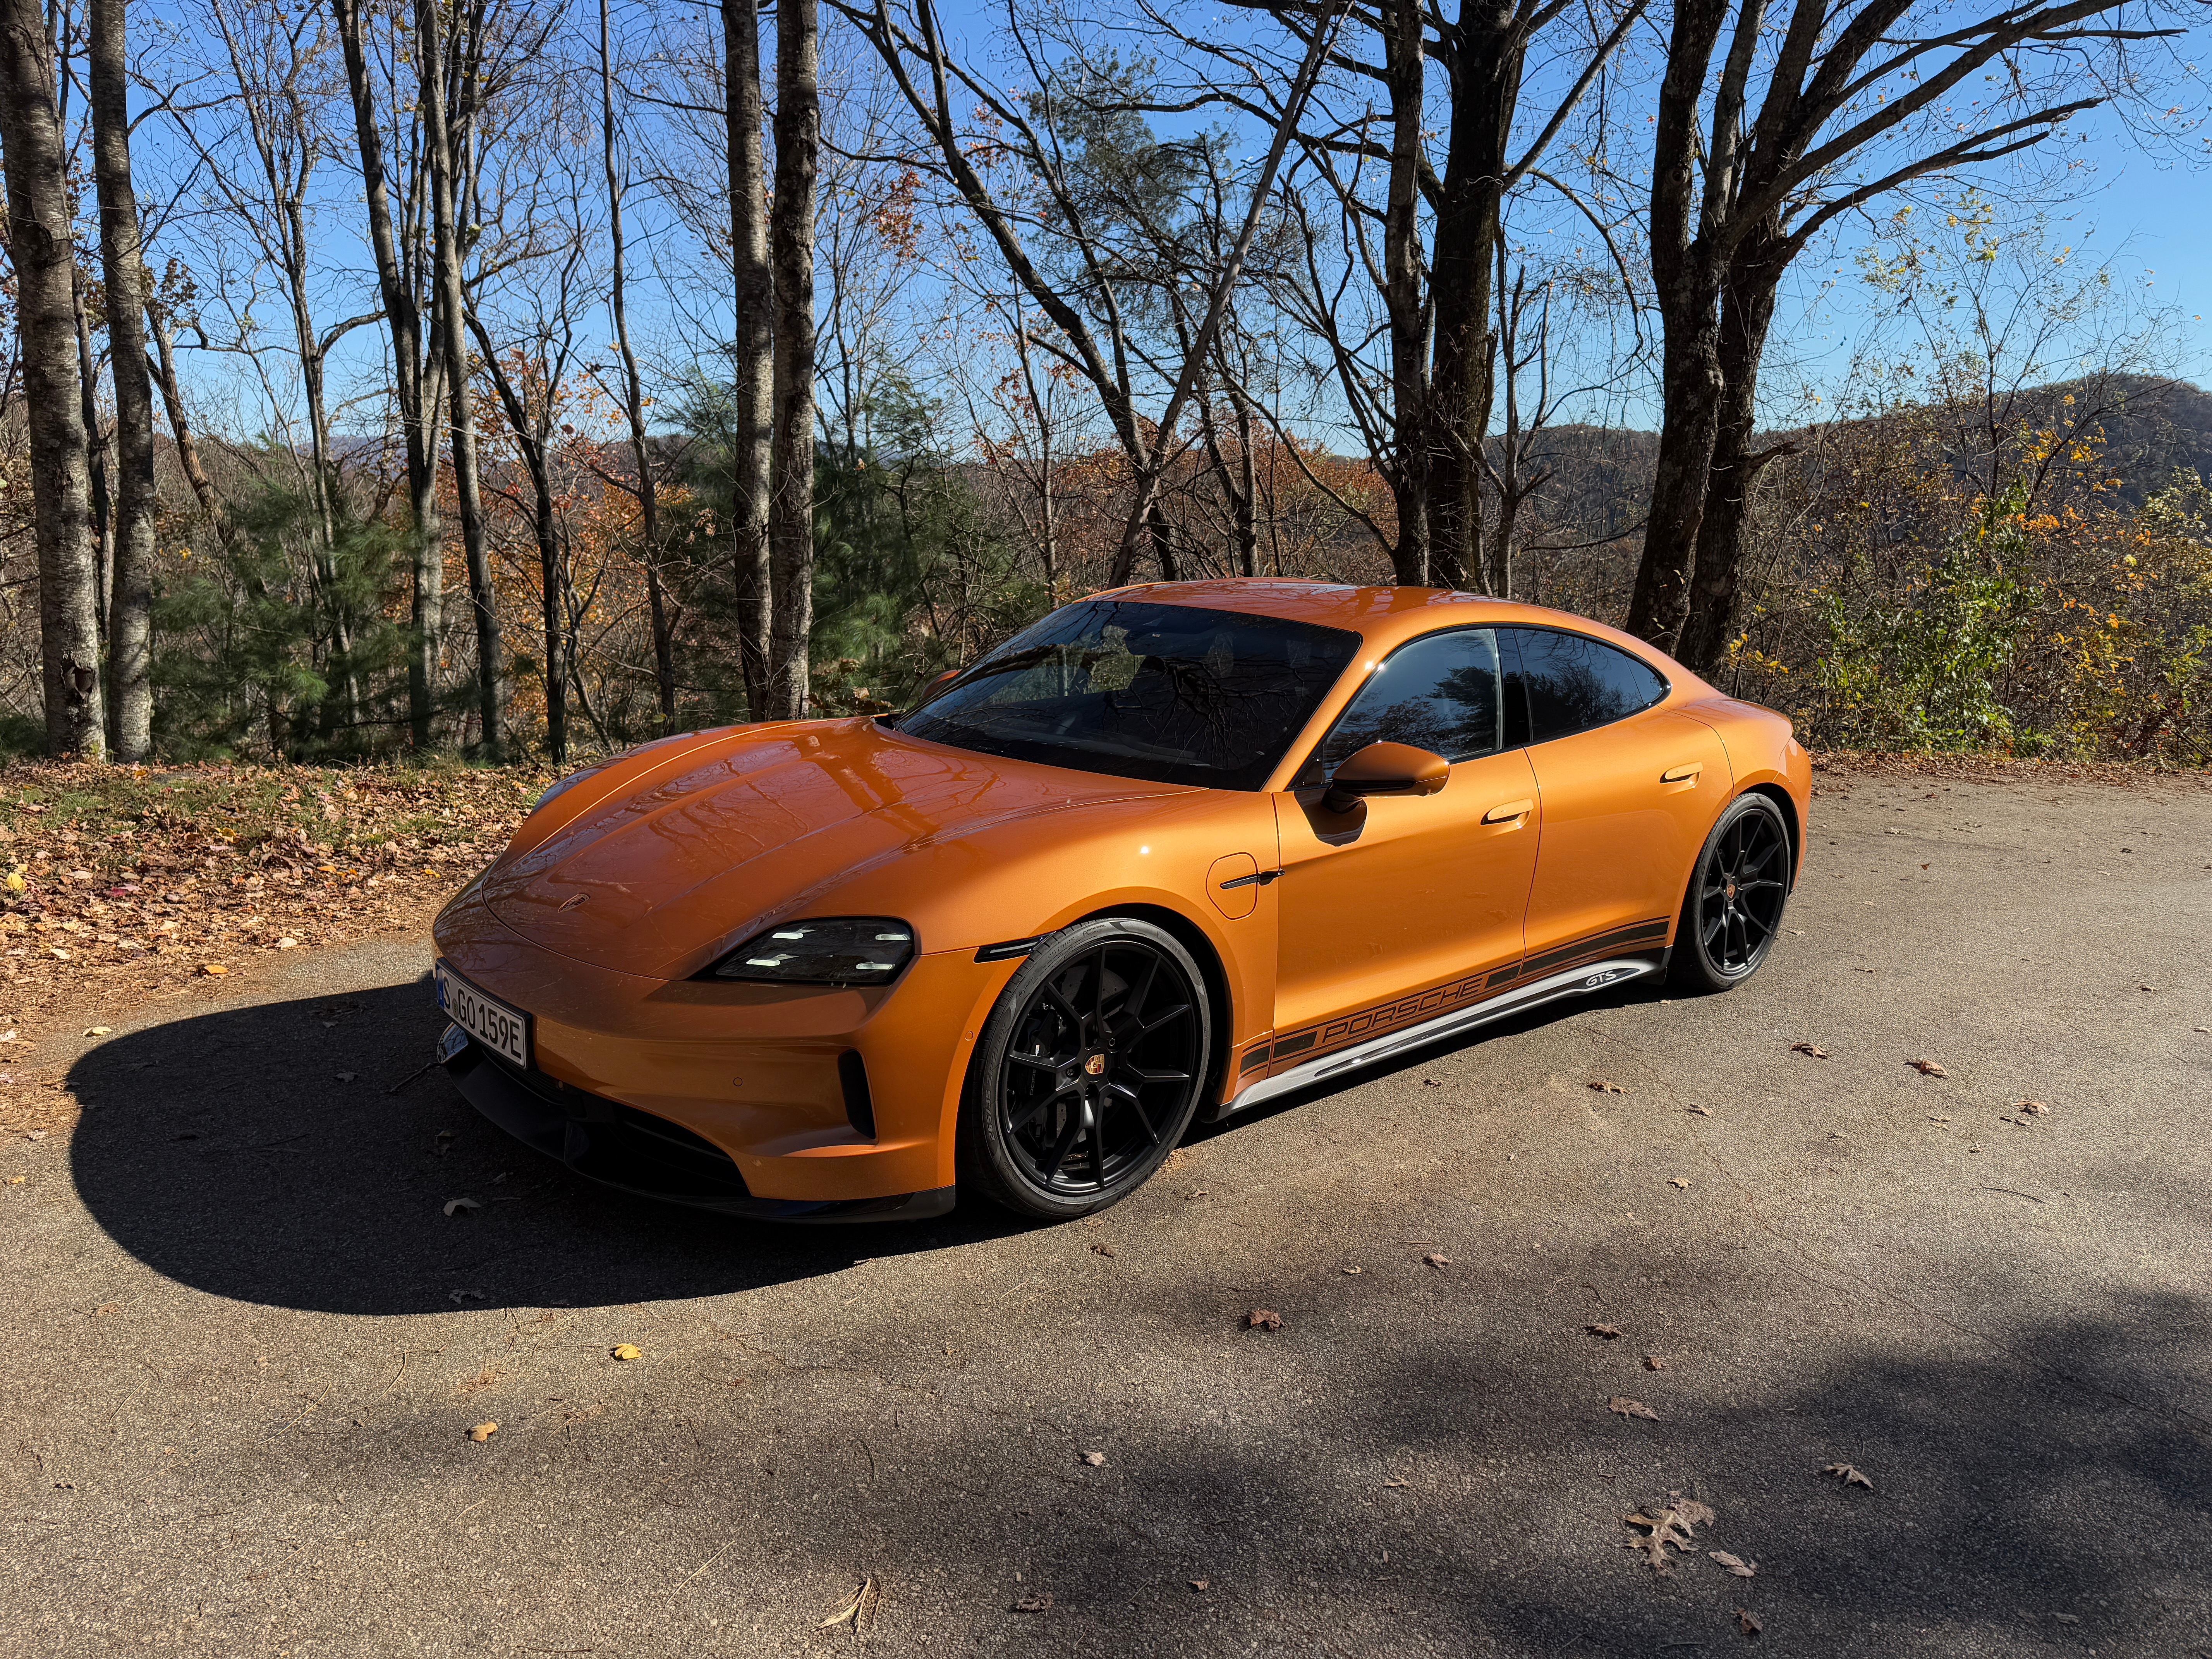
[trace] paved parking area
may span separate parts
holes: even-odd
[[[420,1062],[435,1030],[420,948],[366,946],[312,959],[248,1003],[121,1030],[76,1064],[76,1126],[0,1148],[6,1364],[0,1368],[0,1628],[21,1654],[1678,1655],[1759,1646],[1848,1655],[2212,1654],[2212,793],[1820,775],[1813,856],[1776,958],[1736,994],[1671,1003],[1649,993],[1571,1008],[1203,1134],[1143,1193],[1094,1224],[1031,1231],[979,1210],[908,1230],[752,1231],[583,1188],[480,1121],[437,1075],[385,1092]],[[1664,1577],[1629,1546],[1668,1502],[1711,1509]]]

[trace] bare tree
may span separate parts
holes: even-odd
[[[54,755],[100,757],[105,749],[94,551],[90,535],[91,502],[76,337],[73,207],[57,99],[53,52],[43,8],[29,0],[0,0],[0,155],[4,156],[10,247],[16,276],[24,390],[30,435],[40,589],[42,676],[48,746]]]
[[[1646,536],[1627,626],[1701,669],[1716,661],[1733,614],[1749,484],[1778,452],[1753,448],[1758,373],[1784,275],[1812,240],[1842,216],[1921,178],[1973,169],[2044,143],[2069,118],[2105,101],[2128,44],[2177,32],[2136,26],[2138,8],[2114,0],[2008,6],[1962,19],[1923,0],[1793,0],[1776,38],[1765,0],[1681,0],[1674,9],[1656,115],[1649,214],[1653,283],[1663,331],[1663,421]],[[2196,12],[2195,4],[2152,5],[2144,14]]]
[[[644,416],[643,383],[630,339],[626,301],[626,264],[623,210],[626,179],[617,162],[617,135],[609,0],[599,0],[599,36],[604,174],[607,203],[611,266],[609,302],[623,373],[622,398],[628,422],[635,476],[635,490],[639,505],[657,687],[664,729],[672,732],[676,726],[675,671],[672,620],[661,570],[662,547],[654,470]]]
[[[433,331],[443,354],[443,370],[451,404],[453,465],[476,631],[480,740],[485,757],[495,763],[501,757],[504,665],[501,627],[487,550],[468,368],[462,245],[455,204],[469,196],[465,170],[474,113],[483,94],[484,0],[456,15],[460,32],[449,40],[442,14],[447,0],[419,0],[416,9],[420,83],[432,212],[434,295],[438,322]],[[449,109],[450,94],[459,94],[460,108]]]
[[[404,248],[394,218],[379,104],[380,93],[363,0],[331,0],[345,61],[370,237],[391,344],[392,389],[403,429],[408,492],[414,529],[411,635],[409,644],[409,701],[411,741],[421,750],[433,742],[437,675],[443,631],[443,522],[436,490],[441,370],[435,355],[428,355],[412,248]]]
[[[125,0],[91,0],[88,52],[89,93],[120,472],[110,615],[110,672],[116,758],[129,764],[147,759],[151,749],[150,617],[156,504],[152,401],[144,334],[145,281],[137,207],[131,180]]]
[[[764,176],[763,110],[757,0],[722,0],[720,10],[725,50],[725,112],[735,316],[732,406],[732,553],[741,671],[750,712],[755,719],[766,719],[773,697],[769,675],[772,575],[768,530],[773,399],[774,290]]]
[[[770,492],[768,525],[773,595],[768,719],[801,719],[808,703],[814,554],[812,522],[815,418],[814,214],[820,128],[817,0],[779,0],[776,15],[775,182],[769,229],[775,294]]]

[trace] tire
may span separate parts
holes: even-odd
[[[1788,824],[1776,802],[1764,793],[1747,793],[1730,804],[1716,823],[1692,870],[1675,934],[1669,966],[1671,988],[1689,994],[1726,992],[1752,976],[1764,962],[1779,932],[1790,890],[1791,856]]]
[[[1164,929],[1133,917],[1105,917],[1078,924],[1049,937],[1016,973],[993,1010],[978,1043],[959,1123],[957,1152],[962,1184],[1018,1214],[1048,1220],[1066,1220],[1104,1209],[1134,1191],[1164,1163],[1188,1127],[1204,1090],[1212,1059],[1211,1012],[1200,969],[1186,948]]]

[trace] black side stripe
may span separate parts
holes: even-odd
[[[1663,918],[1635,924],[1569,943],[1524,962],[1520,971],[1523,976],[1539,976],[1576,958],[1595,952],[1601,953],[1618,948],[1663,938],[1670,923]]]

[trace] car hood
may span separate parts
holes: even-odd
[[[921,848],[1040,813],[1076,811],[1140,796],[1188,794],[1185,789],[973,754],[908,738],[866,719],[735,729],[706,742],[681,747],[578,810],[558,799],[544,811],[570,815],[556,830],[536,835],[526,822],[514,851],[487,872],[479,896],[501,922],[543,947],[605,969],[665,979],[692,975],[769,921],[813,910],[850,876]]]

